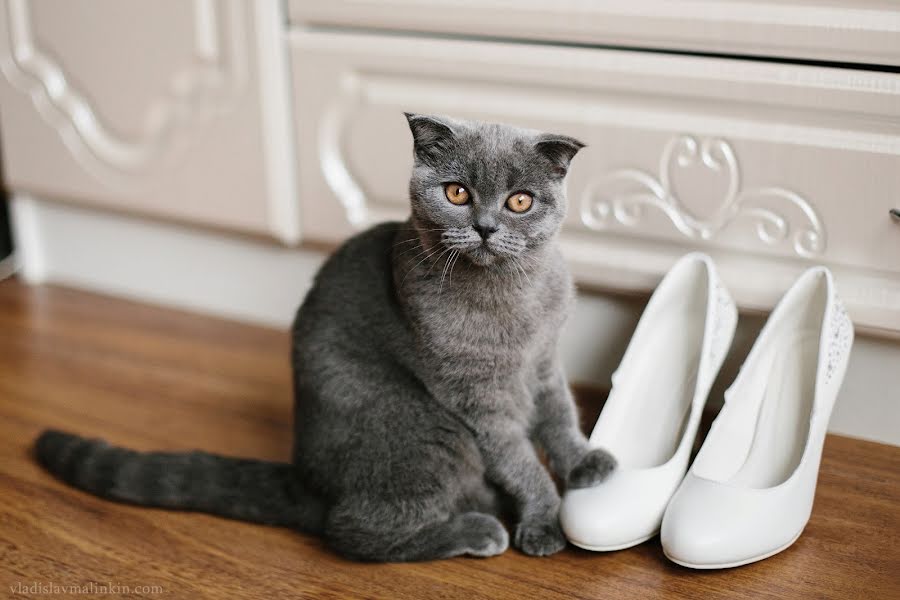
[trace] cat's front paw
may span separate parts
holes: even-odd
[[[533,556],[545,556],[557,553],[565,548],[567,541],[556,518],[552,520],[524,521],[517,526],[514,540],[516,547],[526,554]]]
[[[617,464],[615,458],[607,451],[600,448],[595,448],[584,455],[577,465],[569,472],[566,483],[568,489],[573,489],[589,487],[602,483],[613,472]]]

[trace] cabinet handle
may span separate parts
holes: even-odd
[[[900,222],[900,208],[891,208],[889,212],[890,214],[896,222]]]

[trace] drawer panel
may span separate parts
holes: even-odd
[[[5,179],[11,190],[47,198],[260,235],[296,243],[298,234],[292,167],[289,106],[285,72],[283,8],[271,1],[255,3],[169,0],[152,2],[21,0],[0,0],[0,115]]]
[[[900,66],[900,7],[892,0],[766,0],[750,2],[739,0],[648,0],[637,2],[630,0],[478,0],[289,0],[290,17],[294,24],[359,27],[443,33],[455,36],[486,36],[524,40],[544,40],[567,44],[578,43],[800,59],[810,59]]]
[[[888,213],[900,203],[900,75],[757,62],[607,50],[353,34],[297,32],[290,34],[298,145],[299,193],[306,239],[334,242],[375,221],[407,215],[407,183],[412,160],[411,140],[402,111],[407,110],[513,123],[577,136],[589,145],[575,158],[569,179],[570,208],[562,241],[582,285],[638,292],[650,290],[677,256],[692,249],[704,249],[717,259],[742,308],[769,309],[801,270],[815,263],[833,268],[856,323],[891,335],[900,332],[900,225]]]

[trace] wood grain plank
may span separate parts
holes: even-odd
[[[290,374],[286,333],[52,287],[29,287],[15,281],[0,282],[0,584],[106,584],[162,587],[167,598],[270,597],[329,598],[599,598],[900,598],[900,449],[837,436],[827,438],[813,518],[797,544],[772,559],[735,569],[700,574],[667,562],[656,539],[624,552],[597,554],[571,548],[551,558],[531,558],[514,551],[486,560],[464,558],[431,563],[375,565],[351,563],[334,555],[317,539],[284,530],[228,521],[205,515],[153,510],[105,502],[64,486],[40,470],[31,457],[30,442],[46,426],[62,427],[140,449],[201,449],[271,459],[287,459],[291,442]],[[594,422],[604,395],[577,389],[585,424]],[[131,597],[160,597],[148,591]],[[13,595],[8,586],[0,595]]]

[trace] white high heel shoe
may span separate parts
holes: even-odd
[[[666,511],[661,536],[664,553],[673,561],[687,567],[705,569],[733,567],[764,559],[785,549],[799,537],[810,517],[826,428],[845,371],[854,335],[852,325],[836,294],[832,274],[822,266],[807,270],[784,296],[770,316],[730,389],[725,394],[725,403],[697,457]]]
[[[658,533],[667,504],[684,476],[704,405],[711,385],[730,346],[737,319],[735,306],[716,273],[712,260],[704,254],[692,253],[683,257],[673,266],[652,295],[618,369],[612,378],[613,387],[590,438],[591,446],[607,448],[618,461],[618,466],[606,481],[595,487],[570,490],[564,496],[560,512],[560,523],[571,543],[589,550],[606,551],[622,549],[641,543]]]

